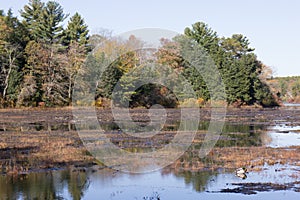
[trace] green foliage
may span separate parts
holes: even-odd
[[[142,65],[133,69],[133,71],[123,75],[116,86],[113,98],[114,98],[114,103],[121,106],[140,107],[144,107],[149,108],[155,104],[159,104],[165,107],[171,107],[173,108],[177,106],[177,98],[174,92],[180,95],[180,88],[176,85],[175,81],[180,82],[180,79],[173,79],[172,74],[168,69],[162,66],[158,65],[151,65]],[[155,79],[156,83],[152,83]],[[161,83],[159,79],[163,80]]]
[[[299,80],[297,81],[292,84],[292,89],[291,87],[292,91],[292,95],[295,97],[300,95],[300,81]]]
[[[8,36],[7,41],[12,44],[16,44],[22,48],[26,48],[25,47],[29,39],[28,36],[28,31],[24,25],[16,18],[18,17],[14,17],[11,9],[9,9],[6,17],[5,18],[6,23],[8,27],[12,30]]]
[[[285,96],[287,93],[287,83],[282,80],[279,81],[280,87],[279,85],[280,89],[280,93],[279,91],[280,95],[281,96]]]
[[[48,106],[62,106],[71,104],[74,90],[95,101],[91,102],[83,102],[84,105],[91,105],[101,99],[117,98],[119,106],[129,101],[131,107],[141,106],[150,107],[155,104],[160,104],[166,107],[177,107],[180,101],[190,105],[193,99],[201,99],[201,105],[209,100],[221,102],[226,99],[229,104],[239,102],[240,105],[248,105],[259,104],[263,106],[273,106],[277,105],[273,92],[265,82],[268,78],[262,78],[262,72],[264,65],[258,60],[251,47],[248,39],[240,34],[235,34],[228,38],[221,38],[206,23],[198,22],[184,30],[184,34],[176,37],[171,41],[161,39],[162,48],[155,52],[145,52],[135,50],[142,48],[144,43],[132,35],[125,41],[97,35],[89,37],[89,30],[81,15],[75,13],[69,20],[66,29],[62,26],[67,16],[59,3],[55,1],[42,2],[41,0],[30,0],[20,12],[22,21],[14,17],[10,9],[6,14],[0,10],[0,96],[1,102],[10,102],[5,105],[36,106],[41,102]],[[274,92],[283,95],[300,96],[300,82],[295,82],[291,85],[283,81],[279,84],[281,89]],[[225,85],[226,97],[222,92],[221,80],[217,79],[219,72]],[[158,78],[157,83],[145,84],[140,81],[141,75],[143,81]],[[95,47],[100,41],[102,46],[96,48],[92,55],[87,55],[88,51]],[[217,66],[218,72],[213,70],[213,65]],[[112,95],[114,88],[118,87],[113,97]],[[186,57],[193,62],[188,63]],[[194,91],[189,90],[190,84]],[[193,47],[198,47],[196,53]],[[199,65],[199,69],[194,67]]]
[[[67,16],[58,2],[53,1],[49,1],[45,3],[39,0],[30,0],[28,5],[24,6],[20,13],[23,18],[22,28],[28,33],[23,32],[27,39],[23,51],[25,58],[21,72],[25,76],[19,84],[20,92],[16,103],[20,106],[35,106],[42,102],[47,106],[66,105],[70,104],[76,75],[78,73],[82,73],[81,69],[87,54],[87,50],[85,46],[88,42],[88,30],[82,17],[77,12],[70,20],[67,28],[65,31],[62,25]]]
[[[63,13],[63,8],[57,2],[53,1],[49,1],[43,9],[39,21],[40,21],[38,29],[38,33],[39,39],[40,39],[45,42],[52,43],[56,43],[60,42],[60,39],[62,35],[63,29],[62,25],[61,24],[67,17],[68,16]]]
[[[88,28],[84,21],[84,19],[77,13],[70,18],[66,30],[64,30],[64,32],[62,40],[64,44],[64,45],[68,46],[71,42],[76,42],[80,44],[81,45],[86,45],[88,41]]]
[[[61,39],[63,28],[61,23],[69,16],[64,14],[63,9],[60,4],[54,1],[49,1],[45,4],[39,0],[30,0],[29,5],[25,5],[23,10],[21,12],[21,16],[25,19],[24,23],[30,33],[31,39],[48,43],[60,43]]]
[[[118,81],[122,76],[123,73],[122,72],[119,67],[114,64],[116,63],[114,63],[108,67],[107,70],[104,71],[101,77],[101,79],[98,85],[96,93],[96,98],[100,97],[111,98],[112,93],[114,88]]]
[[[221,45],[224,50],[233,56],[233,58],[240,58],[241,56],[253,51],[254,51],[254,49],[249,47],[250,43],[248,39],[244,36],[241,34],[233,34],[231,38],[222,38],[221,41]]]
[[[216,53],[219,47],[219,45],[218,47],[219,39],[216,32],[209,28],[208,25],[202,22],[197,22],[192,25],[192,28],[185,28],[184,33],[185,35],[194,40],[208,52],[209,54]]]
[[[20,13],[24,20],[24,23],[28,30],[30,34],[30,39],[37,40],[39,39],[39,31],[40,33],[39,27],[41,23],[41,18],[45,4],[39,0],[29,0],[29,1],[28,5],[25,5],[23,9]]]
[[[227,102],[231,104],[238,101],[240,105],[248,105],[259,104],[263,106],[277,106],[276,100],[267,85],[261,81],[259,77],[262,70],[263,64],[259,61],[253,51],[255,50],[249,46],[249,40],[241,34],[235,34],[230,38],[218,38],[217,33],[215,32],[205,24],[197,21],[191,28],[185,28],[185,35],[192,40],[196,41],[198,45],[202,46],[212,59],[219,70],[226,88],[227,98]],[[186,75],[192,83],[199,96],[207,100],[210,98],[209,93],[201,76],[194,69],[189,68],[185,71]],[[218,86],[216,83],[216,89]]]
[[[13,106],[17,99],[18,94],[20,90],[20,86],[22,79],[22,70],[25,61],[23,55],[23,51],[25,46],[27,42],[27,32],[23,25],[19,21],[16,17],[14,17],[11,10],[8,10],[7,16],[3,12],[1,17],[0,15],[0,96],[9,103],[6,105]]]

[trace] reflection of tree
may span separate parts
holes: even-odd
[[[74,200],[79,200],[83,197],[84,191],[86,191],[89,186],[88,175],[84,172],[58,171],[50,171],[52,172],[37,173],[33,173],[24,175],[8,176],[0,176],[0,190],[1,198],[6,199],[17,199],[21,197],[24,199],[45,199],[49,200],[60,199],[64,198],[60,195],[65,187],[68,187],[69,192]]]
[[[186,183],[189,184],[191,183],[192,184],[194,189],[199,192],[202,191],[204,191],[206,188],[206,186],[213,175],[213,173],[208,171],[194,172],[188,171],[186,171],[179,174],[177,175],[180,176],[184,176],[185,178]],[[189,177],[188,179],[186,178]]]
[[[61,175],[62,180],[66,180],[68,184],[68,189],[70,194],[74,200],[79,200],[83,197],[84,191],[86,191],[87,190],[89,186],[89,182],[88,178],[87,173],[83,172],[72,172],[69,170],[62,172],[62,177]]]
[[[228,168],[233,169],[237,167],[248,165],[255,156],[257,152],[253,149],[262,147],[262,136],[266,128],[264,125],[244,124],[241,125],[239,124],[228,123],[224,125],[222,133],[215,146],[209,153],[209,154],[204,157],[199,157],[199,151],[202,147],[202,142],[206,133],[209,123],[201,123],[199,130],[196,136],[192,145],[188,149],[177,161],[172,164],[171,168],[182,173],[188,182],[192,182],[196,184],[197,180],[189,180],[189,176],[194,177],[198,174],[190,174],[197,171],[201,173],[207,169],[215,170],[221,168]],[[206,182],[201,182],[201,180],[206,180],[205,175],[206,174],[202,174],[201,177],[197,177],[202,184]],[[199,187],[196,189],[201,190],[201,188]]]
[[[240,124],[228,123],[228,122],[224,124],[221,136],[216,144],[216,147],[243,147],[258,146],[262,146],[261,135],[264,130],[266,130],[266,126],[260,124],[260,125],[252,123],[248,124]],[[210,123],[209,121],[202,121],[199,127],[199,130],[208,130]],[[204,136],[200,134],[196,136],[196,140],[201,140]],[[201,142],[200,145],[196,143],[196,148],[200,149],[201,145]]]
[[[217,144],[215,145],[218,147],[234,147],[232,146],[240,147],[261,146],[262,144],[261,137],[261,133],[264,129],[264,125],[243,124],[236,125],[234,124],[225,124],[223,128],[222,138],[218,140]]]
[[[4,176],[0,178],[0,191],[1,197],[4,197],[6,199],[17,199],[21,196],[24,199],[50,199],[48,200],[57,199],[62,199],[55,187],[54,180],[52,172],[47,173],[33,173],[28,175],[10,176]]]
[[[170,173],[174,173],[175,176],[180,178],[184,178],[185,184],[189,185],[190,184],[194,187],[192,188],[198,192],[200,192],[205,191],[206,187],[209,182],[209,180],[217,174],[216,172],[207,171],[203,171],[193,172],[189,170],[184,170],[180,171],[174,170]]]

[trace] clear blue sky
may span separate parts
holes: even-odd
[[[57,0],[63,7],[66,13],[74,14],[77,11],[83,16],[92,33],[96,33],[101,28],[112,30],[113,34],[117,34],[135,29],[144,28],[163,28],[182,33],[184,28],[198,21],[202,21],[206,23],[217,32],[219,36],[230,36],[235,33],[240,33],[248,37],[251,43],[251,46],[256,48],[256,53],[262,62],[274,68],[276,72],[275,76],[283,76],[300,75],[300,66],[299,62],[300,52],[300,1],[296,0],[283,1],[259,0],[246,1],[234,0],[187,0],[183,1],[169,0],[128,0],[124,1],[110,0]],[[0,9],[8,10],[11,7],[17,16],[19,11],[29,1],[23,0],[0,0]]]

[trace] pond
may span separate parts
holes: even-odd
[[[232,173],[222,171],[210,172],[192,172],[178,173],[165,170],[144,174],[126,174],[103,169],[104,170],[71,171],[73,170],[55,170],[44,172],[31,173],[25,176],[21,177],[4,176],[0,177],[0,189],[1,199],[100,199],[110,199],[114,200],[135,199],[214,199],[282,199],[295,199],[299,198],[300,182],[295,178],[288,176],[288,168],[278,172],[274,172],[277,167],[281,168],[283,166],[265,166],[269,169],[262,172],[252,172],[248,174],[248,178],[244,180],[237,177]],[[251,186],[247,186],[246,183],[251,183]],[[272,182],[273,185],[268,184]]]
[[[299,199],[300,185],[300,123],[299,119],[300,109],[296,107],[293,111],[288,109],[278,110],[248,111],[230,111],[221,135],[211,152],[205,157],[200,157],[198,152],[203,141],[203,131],[208,128],[209,122],[204,120],[199,125],[199,130],[196,135],[193,143],[181,157],[173,163],[161,169],[152,172],[136,174],[119,171],[112,166],[107,167],[94,161],[86,163],[79,160],[86,160],[91,156],[87,152],[82,156],[75,156],[83,147],[78,138],[74,124],[69,117],[54,118],[62,114],[57,112],[54,117],[47,111],[53,121],[41,118],[46,114],[41,113],[40,117],[34,118],[39,112],[35,112],[32,120],[20,120],[17,124],[13,123],[14,117],[20,119],[20,113],[16,113],[12,118],[1,118],[0,125],[0,163],[2,167],[0,179],[0,199],[68,199],[149,200],[184,199]],[[106,122],[103,126],[114,144],[130,152],[150,152],[160,148],[174,138],[171,132],[178,129],[178,121],[170,120],[162,129],[164,138],[160,136],[151,140],[137,140],[131,137],[122,137],[118,126],[113,122]],[[235,170],[240,167],[246,167],[248,172],[239,177]],[[97,128],[85,123],[84,129],[93,131]],[[9,173],[11,168],[16,169],[16,173]],[[24,171],[26,165],[28,169]]]
[[[300,126],[295,126],[289,125],[285,124],[287,125],[277,125],[270,128],[271,130],[267,133],[270,138],[270,139],[266,144],[267,146],[275,148],[286,147],[296,146],[300,145]]]

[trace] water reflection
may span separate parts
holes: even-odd
[[[148,147],[156,148],[156,142],[162,142],[158,146],[159,149],[164,145],[169,143],[173,138],[174,135],[179,128],[180,122],[176,121],[170,122],[161,129],[161,131],[164,135],[163,143],[160,137],[158,141],[156,136],[148,138],[139,138],[137,139],[133,137],[126,137],[122,139],[122,137],[115,137],[125,133],[120,129],[118,125],[113,122],[109,123],[101,123],[101,127],[107,135],[107,137],[111,137],[114,144],[122,148],[134,148],[142,143],[144,144],[143,147],[147,146]],[[260,137],[261,133],[267,129],[267,126],[263,125],[243,124],[238,124],[226,123],[223,128],[223,131],[220,139],[216,145],[219,147],[232,146],[261,146],[262,142]],[[0,128],[0,133],[3,132],[7,133],[13,131],[22,132],[33,131],[37,132],[50,131],[75,131],[76,129],[75,125],[71,122],[67,123],[57,123],[35,122],[37,123],[9,124],[3,124]],[[199,128],[200,134],[197,135],[198,139],[203,140],[205,133],[209,126],[209,122],[204,121],[199,124]],[[85,130],[97,130],[96,126],[92,124],[85,123],[80,125],[80,129]],[[119,145],[123,143],[122,142],[127,144],[125,146]],[[130,139],[130,141],[126,143],[125,141]]]
[[[287,172],[293,169],[288,169],[288,166],[265,166],[269,169],[261,172],[249,172],[249,178],[245,180],[236,177],[234,172],[218,171],[201,171],[196,172],[186,171],[177,171],[170,168],[166,168],[160,171],[144,174],[125,174],[107,169],[100,169],[94,170],[88,169],[74,170],[70,169],[66,170],[50,171],[29,174],[22,176],[0,176],[0,199],[73,199],[77,200],[82,199],[110,199],[114,200],[135,199],[139,200],[150,199],[154,200],[177,199],[198,199],[196,198],[214,199],[225,198],[221,191],[236,191],[241,190],[242,194],[226,195],[229,199],[239,199],[244,198],[243,193],[248,194],[258,194],[259,191],[264,191],[258,187],[266,187],[266,191],[277,191],[277,195],[281,196],[284,194],[291,197],[299,187],[296,177],[290,177]],[[254,191],[249,192],[248,183],[255,185]],[[268,193],[268,199],[272,199],[273,193]],[[276,171],[277,168],[282,168],[282,171]],[[259,197],[254,195],[254,199]],[[274,186],[270,185],[270,181]]]
[[[180,190],[185,191],[183,195],[193,190],[200,192],[205,191],[207,183],[211,177],[216,175],[216,173],[206,172],[194,172],[196,173],[186,172],[174,173],[169,171],[155,172],[150,174],[136,175],[124,174],[120,173],[116,174],[109,170],[103,170],[96,172],[72,172],[72,170],[61,170],[57,171],[52,171],[36,173],[32,173],[25,176],[0,176],[0,189],[1,199],[72,199],[76,200],[83,199],[141,199],[151,199],[153,200],[160,199],[160,196],[173,196],[176,200],[179,194],[175,191]],[[183,178],[185,182],[181,182]]]
[[[202,192],[206,190],[208,182],[213,182],[214,180],[213,176],[214,178],[218,173],[215,171],[200,171],[196,172],[188,171],[183,171],[179,172],[174,172],[175,176],[179,178],[183,178],[186,185],[191,185],[195,191],[200,192]]]
[[[173,139],[176,130],[178,130],[179,122],[174,121],[173,123],[167,124],[164,126],[160,134],[150,138],[137,138],[124,134],[115,123],[108,123],[102,124],[105,129],[107,135],[110,139],[112,143],[125,150],[134,153],[149,152],[153,152],[163,147]],[[264,125],[244,124],[238,124],[226,123],[219,139],[214,148],[233,147],[251,147],[264,145],[262,135],[268,127]],[[24,147],[24,149],[16,148],[1,149],[0,154],[0,164],[2,168],[1,172],[5,174],[9,171],[24,171],[24,167],[28,170],[38,168],[39,165],[44,166],[45,161],[43,160],[32,159],[31,155],[37,153],[42,150],[37,147],[32,147]],[[196,135],[194,142],[179,160],[177,167],[184,169],[197,170],[210,166],[219,166],[223,163],[217,163],[213,157],[200,158],[199,154],[209,123],[210,122],[202,122],[199,126],[199,130]],[[57,144],[60,144],[62,139],[66,137],[66,132],[73,129],[73,124],[58,124],[54,125],[40,124],[35,124],[35,127],[31,124],[23,125],[22,128],[30,129],[34,127],[34,130],[45,134],[38,136],[29,131],[23,134],[20,134],[19,138],[29,138],[29,132],[31,138],[43,138],[52,137]],[[93,130],[96,128],[89,124],[84,124],[82,129]],[[67,140],[65,145],[64,148],[80,145],[78,140],[76,145],[71,143]],[[42,131],[46,129],[57,130],[55,135],[53,134],[49,135],[48,132]],[[90,140],[93,141],[100,141],[95,137]],[[75,133],[74,135],[70,135],[67,137],[76,137]],[[49,152],[48,152],[49,156],[54,156]],[[5,134],[10,135],[9,131]],[[91,138],[95,135],[91,134]],[[13,168],[17,165],[17,169]],[[68,132],[77,133],[71,131]]]
[[[262,163],[263,168],[262,172],[250,172],[245,180],[236,176],[234,170],[224,166],[232,166],[238,154],[245,153],[241,156],[247,156],[257,150],[255,147],[284,147],[300,144],[299,126],[285,125],[278,125],[271,127],[263,124],[248,123],[244,124],[232,123],[226,123],[215,148],[225,152],[226,157],[232,156],[231,161],[219,159],[223,154],[216,151],[204,158],[199,157],[198,153],[210,122],[201,122],[194,142],[186,152],[172,165],[158,172],[139,175],[125,174],[107,169],[80,169],[58,170],[51,169],[47,171],[40,172],[34,167],[42,164],[31,158],[31,154],[39,151],[38,147],[14,148],[3,148],[0,152],[0,163],[2,167],[2,176],[0,176],[0,199],[120,199],[198,199],[202,198],[217,199],[224,198],[224,194],[216,194],[224,188],[232,189],[236,187],[230,183],[261,182],[267,182],[292,183],[300,178],[296,174],[300,171],[299,167],[293,166],[293,171],[281,170],[291,166],[264,166],[264,160],[260,161],[259,155],[256,163]],[[126,150],[133,153],[154,151],[166,144],[174,137],[174,132],[179,128],[179,121],[169,121],[162,129],[162,134],[156,137],[137,140],[136,138],[126,136],[115,123],[103,123],[102,127],[113,143]],[[18,137],[29,137],[26,134],[30,133],[32,137],[37,137],[32,133],[58,131],[57,140],[61,140],[61,136],[67,132],[75,132],[75,126],[71,123],[56,123],[36,122],[38,123],[7,124],[0,126],[0,133],[6,133],[11,134],[12,131],[23,132],[28,132]],[[12,167],[18,165],[34,169],[29,173],[18,173],[7,176],[7,166]],[[274,158],[277,151],[270,151],[260,148],[264,158],[268,156]],[[82,125],[81,129],[96,130],[95,125],[86,123]],[[283,192],[286,196],[281,198],[293,197],[294,193],[290,193],[291,188]],[[242,196],[230,196],[230,199],[240,199]],[[266,163],[277,163],[270,159]],[[252,160],[251,155],[244,160]],[[297,153],[293,154],[286,154],[286,158]],[[74,145],[68,141],[69,146]],[[279,198],[278,192],[275,196]],[[293,186],[293,190],[298,188]]]
[[[89,179],[87,173],[83,172],[73,172],[69,170],[63,170],[55,171],[51,171],[34,173],[11,176],[8,175],[0,177],[0,199],[59,199],[63,199],[67,198],[79,200],[83,197],[89,186]],[[65,193],[67,188],[68,194]]]
[[[272,127],[269,128],[269,131],[266,132],[264,136],[264,144],[268,147],[277,148],[286,147],[299,146],[300,144],[300,126],[285,125],[281,124],[282,125],[276,125]]]

